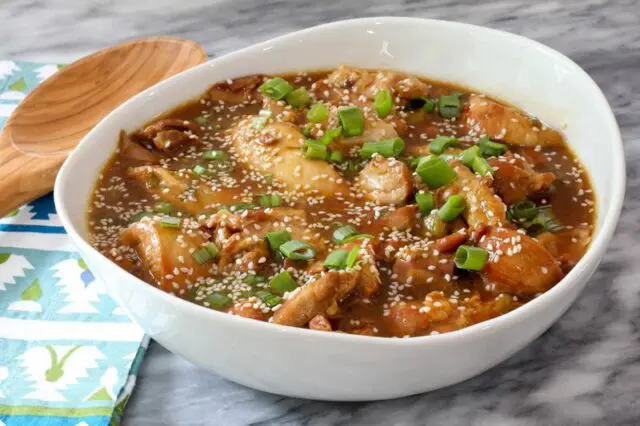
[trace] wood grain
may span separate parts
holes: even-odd
[[[206,61],[208,55],[194,42],[172,37],[156,37],[128,42],[98,52],[65,67],[38,86],[27,96],[8,119],[0,136],[0,217],[29,201],[51,191],[58,171],[68,154],[89,130],[111,111],[136,94],[166,78]]]

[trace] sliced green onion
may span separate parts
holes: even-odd
[[[355,245],[351,250],[348,255],[346,262],[346,268],[349,269],[353,268],[356,264],[359,252],[360,252],[360,246]]]
[[[367,142],[363,145],[360,153],[362,158],[370,158],[376,153],[386,158],[398,156],[404,150],[405,144],[401,138],[397,137],[396,138],[371,142]]]
[[[334,229],[333,236],[333,240],[335,244],[340,244],[344,241],[343,240],[352,235],[356,233],[356,229],[353,226],[349,225],[343,225],[345,226],[341,226],[335,230]]]
[[[380,90],[374,97],[374,108],[376,112],[379,117],[384,118],[392,112],[393,106],[393,101],[391,93],[389,90]]]
[[[245,277],[244,282],[252,286],[266,282],[266,277],[265,277],[261,275],[254,274],[250,274]]]
[[[374,237],[373,235],[369,234],[354,234],[342,240],[342,244],[345,244],[356,240],[365,239],[373,239]]]
[[[304,144],[303,151],[304,157],[309,159],[320,160],[326,160],[328,156],[328,152],[327,147],[324,143],[314,140],[306,140]]]
[[[439,97],[438,104],[438,109],[441,116],[445,118],[449,118],[458,117],[461,112],[461,106],[460,102],[459,95],[455,94],[449,95],[443,95]]]
[[[330,253],[329,253],[326,259],[323,264],[324,267],[328,269],[335,269],[337,270],[345,268],[347,260],[349,253],[345,250],[336,250]]]
[[[463,164],[468,167],[472,169],[474,159],[480,156],[480,148],[477,146],[472,146],[472,147],[465,149],[462,153],[460,158]]]
[[[316,252],[315,248],[306,242],[299,240],[290,240],[279,246],[280,253],[289,259],[294,260],[309,260],[315,257]]]
[[[305,138],[310,138],[311,136],[311,127],[307,125],[307,126],[304,127],[301,132]]]
[[[179,228],[181,223],[181,219],[178,217],[167,216],[163,216],[160,223],[162,227],[169,228]]]
[[[218,254],[219,250],[216,244],[214,243],[209,243],[204,246],[204,247],[211,256],[213,258],[215,258]]]
[[[268,208],[271,207],[277,207],[281,205],[282,203],[282,198],[280,195],[274,194],[270,194],[272,195],[264,195],[260,196],[259,201],[260,206]]]
[[[291,240],[291,235],[286,231],[274,231],[266,234],[265,237],[271,249],[275,251],[279,249],[281,245]]]
[[[520,219],[530,220],[534,218],[538,215],[538,209],[533,201],[527,200],[517,202],[509,209],[513,217]]]
[[[311,98],[308,92],[303,86],[292,91],[287,95],[285,99],[292,107],[297,108],[301,108],[306,106],[311,103]]]
[[[537,208],[537,214],[535,218],[520,225],[527,229],[530,233],[535,234],[546,231],[552,232],[556,232],[564,229],[563,225],[557,220],[550,206],[546,205],[547,206],[541,206]]]
[[[422,215],[426,215],[430,213],[435,207],[435,201],[434,197],[431,193],[425,192],[418,192],[415,196],[416,202],[419,208],[419,210]]]
[[[493,168],[489,164],[485,158],[477,156],[473,159],[472,166],[473,171],[478,174],[482,176],[489,174],[493,174],[494,172]]]
[[[169,214],[171,213],[175,210],[175,206],[169,203],[165,202],[159,202],[154,205],[153,210],[156,212],[160,213]]]
[[[192,170],[194,174],[199,175],[203,175],[207,173],[207,169],[201,165],[196,165]]]
[[[464,210],[466,205],[463,197],[459,195],[451,195],[447,200],[443,206],[438,210],[438,217],[445,222],[449,222],[453,220],[459,216]]]
[[[354,136],[359,136],[363,134],[365,122],[361,111],[358,107],[355,106],[349,107],[340,108],[337,114],[345,136],[349,137]]]
[[[449,183],[455,179],[457,175],[456,173],[446,161],[442,158],[433,156],[419,161],[416,171],[426,185],[427,184],[430,188],[434,189]]]
[[[342,127],[338,127],[334,129],[327,130],[319,140],[321,142],[326,145],[328,145],[336,138],[340,136],[342,132]]]
[[[425,102],[422,108],[427,112],[433,112],[435,108],[436,104],[437,103],[433,100],[431,99],[425,99]]]
[[[431,153],[436,154],[441,154],[447,149],[451,147],[458,146],[459,142],[457,138],[453,137],[445,136],[437,136],[431,143],[429,147]]]
[[[327,119],[329,114],[329,110],[327,106],[321,103],[317,103],[312,105],[307,113],[307,118],[310,122],[315,123],[319,123]]]
[[[204,300],[209,306],[218,309],[222,309],[230,305],[233,300],[229,297],[220,293],[213,293],[206,296]]]
[[[130,223],[132,223],[137,222],[146,217],[148,217],[150,218],[154,216],[153,212],[143,211],[136,214],[130,219]]]
[[[483,156],[487,157],[500,156],[507,152],[510,148],[505,144],[499,143],[492,141],[487,137],[483,137],[478,141],[478,145]]]
[[[488,254],[486,251],[480,248],[466,245],[460,245],[456,251],[454,261],[458,268],[467,270],[478,271],[482,270],[487,262]]]
[[[329,157],[329,161],[336,163],[340,163],[344,161],[343,154],[339,151],[331,151]]]
[[[227,152],[219,150],[211,150],[209,151],[205,151],[203,154],[203,159],[207,160],[208,161],[224,161],[228,160],[229,156]]]
[[[270,281],[270,285],[272,289],[275,293],[283,294],[294,290],[298,287],[295,281],[292,277],[289,272],[283,271],[277,275]]]
[[[208,262],[213,258],[207,249],[203,247],[191,253],[191,255],[196,262],[197,264],[202,265]]]
[[[202,116],[199,116],[195,118],[195,120],[198,124],[203,125],[207,124],[208,123],[208,119],[206,117]]]
[[[271,293],[267,291],[262,290],[256,292],[255,295],[267,305],[270,307],[273,307],[278,305],[282,303],[282,298]]]
[[[276,77],[266,81],[260,86],[258,90],[264,94],[274,99],[279,100],[284,98],[293,91],[293,86],[287,81],[280,77]]]

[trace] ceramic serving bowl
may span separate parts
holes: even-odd
[[[246,386],[283,395],[326,400],[371,400],[393,398],[424,392],[460,382],[486,370],[509,357],[544,332],[574,301],[599,263],[616,226],[624,194],[625,168],[621,139],[613,113],[598,86],[580,67],[563,55],[536,42],[507,33],[465,24],[423,19],[383,17],[336,22],[283,36],[215,59],[169,79],[137,95],[107,116],[86,136],[64,164],[55,184],[55,202],[62,222],[87,264],[129,316],[160,344],[205,369]],[[332,68],[340,64],[369,68],[388,68],[464,85],[491,95],[530,112],[566,134],[568,141],[591,175],[596,194],[598,216],[595,235],[587,254],[561,282],[537,299],[505,315],[449,334],[403,339],[396,339],[321,332],[275,325],[213,311],[172,296],[122,270],[88,244],[86,211],[96,178],[116,147],[120,128],[130,132],[154,117],[202,94],[213,82],[255,73],[275,73]]]

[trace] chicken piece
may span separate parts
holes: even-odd
[[[379,289],[381,283],[380,274],[375,261],[376,257],[374,244],[368,239],[365,239],[345,244],[341,249],[349,251],[356,245],[360,245],[360,248],[357,259],[356,266],[353,270],[357,273],[357,279],[358,287],[363,297],[367,298],[375,294]]]
[[[561,263],[561,267],[565,273],[572,269],[584,255],[591,241],[591,234],[589,230],[584,228],[578,228],[557,232],[546,232],[539,234],[536,238],[539,243],[543,246]]]
[[[316,249],[316,256],[321,257],[326,251],[326,247],[322,239],[317,238],[307,223],[305,212],[301,210],[280,207],[264,210],[249,210],[242,213],[232,213],[226,210],[221,210],[207,219],[203,226],[213,233],[214,241],[219,249],[219,269],[226,270],[252,271],[259,269],[266,262],[260,262],[261,257],[267,259],[270,255],[268,246],[264,238],[267,233],[275,230],[290,229],[290,233],[293,239],[306,241]]]
[[[389,90],[396,96],[406,99],[418,98],[424,96],[428,96],[429,92],[428,85],[419,79],[415,77],[395,72],[383,71],[372,72],[365,70],[341,65],[327,77],[328,82],[336,87],[344,89],[350,89],[349,92],[353,97],[359,97],[363,95],[368,99],[372,100],[377,92],[383,90]]]
[[[230,204],[237,203],[236,195],[236,191],[232,189],[221,189],[215,192],[205,184],[200,184],[193,186],[188,179],[177,174],[177,173],[159,166],[140,166],[127,169],[128,176],[139,181],[144,184],[149,192],[158,196],[164,201],[170,203],[183,211],[194,215],[198,215],[210,210],[214,206],[221,204]]]
[[[365,118],[365,127],[362,135],[350,137],[342,137],[337,140],[337,143],[342,146],[348,148],[356,146],[361,146],[366,142],[378,141],[398,137],[398,133],[395,127],[390,123],[386,121],[378,119]]]
[[[198,125],[189,121],[175,118],[165,118],[157,121],[149,125],[143,130],[135,135],[141,138],[146,138],[153,141],[154,146],[159,150],[163,152],[172,152],[188,144],[193,144],[199,141],[198,135],[199,129]]]
[[[209,89],[208,95],[210,100],[218,103],[235,104],[239,104],[253,100],[256,96],[256,90],[263,81],[263,76],[258,75],[249,76],[225,81],[216,84]]]
[[[355,184],[366,198],[379,204],[385,204],[402,205],[410,197],[412,190],[412,177],[408,167],[402,162],[392,158],[388,159],[376,154],[367,164],[359,174],[355,180]]]
[[[157,164],[162,156],[156,151],[152,151],[151,149],[136,142],[123,130],[120,131],[119,150],[122,156],[130,160],[146,164]]]
[[[493,185],[496,191],[506,204],[512,204],[518,201],[524,200],[537,193],[548,191],[551,187],[556,176],[550,172],[539,173],[535,171],[523,157],[507,152],[503,158],[492,158],[487,161],[495,169]]]
[[[279,121],[293,123],[303,123],[306,116],[302,111],[293,108],[284,101],[274,99],[268,96],[263,96],[263,110],[267,110],[271,111],[273,117]]]
[[[160,220],[146,218],[130,225],[121,235],[122,243],[133,248],[136,252],[143,266],[154,278],[158,286],[164,291],[181,294],[186,290],[189,283],[193,283],[199,278],[208,276],[210,264],[199,265],[191,255],[191,251],[201,248],[206,242],[204,235],[196,230],[187,230],[161,227]]]
[[[449,290],[451,287],[450,276],[453,275],[454,267],[452,254],[439,253],[432,241],[420,241],[401,248],[397,251],[393,268],[393,274],[397,276],[398,283],[410,283],[413,287],[425,289],[429,291],[442,290]]]
[[[489,253],[489,260],[480,274],[485,282],[494,292],[527,295],[533,295],[545,292],[559,281],[564,276],[556,260],[542,244],[524,234],[511,229],[501,228],[492,228],[480,241],[477,245]]]
[[[428,293],[423,302],[402,302],[390,308],[389,315],[385,317],[387,324],[392,335],[399,337],[406,336],[414,336],[418,334],[424,334],[428,331],[432,331],[441,323],[445,323],[449,324],[449,328],[454,329],[462,328],[468,325],[468,321],[457,308],[457,305],[452,304],[442,291],[433,291]]]
[[[442,202],[452,195],[457,193],[465,199],[466,207],[462,214],[464,218],[469,226],[471,240],[477,240],[482,234],[486,228],[493,226],[500,226],[507,223],[506,214],[506,207],[502,200],[496,195],[490,185],[490,178],[484,177],[478,177],[460,162],[456,160],[451,162],[450,164],[457,174],[457,177],[449,184],[438,191],[438,195]]]
[[[375,222],[375,227],[380,230],[388,230],[407,231],[413,228],[416,224],[419,218],[419,209],[417,205],[413,204],[399,208],[387,214]]]
[[[563,139],[560,133],[543,125],[537,121],[512,108],[503,105],[479,95],[471,95],[465,115],[467,125],[478,134],[484,134],[493,139],[506,141],[511,144],[524,147],[547,146],[558,146],[562,144]]]
[[[309,321],[309,329],[323,331],[332,331],[332,326],[328,319],[323,315],[317,315]]]
[[[456,251],[457,247],[461,245],[465,242],[466,238],[466,231],[461,232],[456,232],[446,236],[440,238],[435,242],[434,247],[437,250],[442,253],[446,253]]]
[[[272,318],[272,323],[297,327],[304,327],[313,318],[318,315],[323,315],[329,312],[337,310],[337,304],[341,302],[357,285],[357,274],[351,271],[347,272],[330,271],[320,277],[316,280],[300,288],[296,294],[285,302],[275,313]]]
[[[262,321],[266,321],[265,315],[262,311],[254,307],[251,303],[247,302],[248,303],[240,303],[233,306],[228,310],[228,313],[246,318]]]
[[[233,129],[233,142],[236,153],[240,161],[245,163],[254,169],[264,173],[272,173],[275,179],[285,184],[288,191],[296,193],[318,194],[329,197],[334,197],[338,194],[348,194],[349,189],[337,171],[328,162],[308,159],[302,155],[302,148],[305,138],[295,126],[289,123],[275,122],[269,124],[261,131],[256,130],[251,124],[251,120],[244,120]]]

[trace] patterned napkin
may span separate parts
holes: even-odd
[[[0,426],[27,425],[118,425],[124,408],[134,386],[140,363],[148,344],[148,339],[139,328],[128,319],[105,291],[103,283],[95,279],[65,233],[56,214],[53,198],[50,193],[0,219]],[[59,65],[6,61],[0,61],[0,127],[27,92],[59,69]]]

